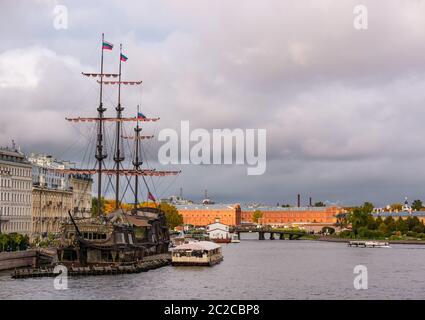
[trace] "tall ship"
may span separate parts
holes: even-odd
[[[62,225],[62,236],[57,250],[58,262],[66,266],[81,267],[106,266],[110,267],[125,266],[134,266],[152,256],[168,253],[170,240],[169,233],[164,212],[156,205],[156,201],[147,182],[148,177],[160,177],[176,175],[181,171],[162,171],[154,169],[145,168],[141,150],[141,143],[146,139],[151,139],[153,135],[142,135],[141,123],[159,121],[158,117],[154,118],[145,116],[138,107],[134,117],[127,117],[123,115],[124,108],[121,102],[121,86],[140,86],[142,81],[132,81],[122,80],[122,63],[128,59],[123,53],[121,43],[119,49],[119,64],[118,73],[104,73],[104,52],[112,50],[114,46],[105,40],[102,33],[100,68],[100,73],[81,73],[87,77],[94,78],[99,86],[100,95],[95,117],[88,117],[66,118],[67,121],[78,123],[91,123],[96,125],[95,150],[94,158],[95,167],[79,169],[72,168],[60,170],[65,174],[97,175],[97,204],[96,211],[91,218],[81,218],[69,211],[69,220]],[[113,86],[117,88],[117,102],[113,118],[105,115],[106,109],[103,102],[104,86]],[[115,207],[113,212],[106,214],[102,204],[104,197],[105,181],[113,189],[115,196]],[[105,144],[106,124],[110,125],[114,137],[112,161],[108,169],[108,156]],[[125,167],[124,141],[133,146],[132,158],[129,167]],[[126,123],[133,123],[134,135],[127,136],[123,135],[123,128]],[[142,191],[147,195],[147,199],[152,202],[153,206],[141,206],[139,202]],[[130,205],[124,205],[123,200],[130,189],[134,203]]]

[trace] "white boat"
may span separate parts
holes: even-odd
[[[221,246],[213,242],[209,241],[199,241],[183,244],[171,249],[172,255],[172,266],[211,266],[215,264],[220,263],[223,259],[221,250]]]
[[[388,242],[372,241],[350,241],[348,244],[348,246],[352,247],[356,247],[375,248],[391,248]]]
[[[231,243],[240,243],[240,240],[238,234],[232,234],[231,239]]]

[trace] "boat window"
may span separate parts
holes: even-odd
[[[133,235],[132,234],[128,234],[128,242],[129,244],[133,244],[134,243],[133,240]]]
[[[116,243],[125,243],[125,241],[124,234],[122,233],[116,233],[115,235],[115,239]]]

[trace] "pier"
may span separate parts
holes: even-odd
[[[111,265],[105,266],[96,266],[78,267],[74,266],[68,267],[68,276],[85,276],[108,275],[113,275],[128,274],[144,272],[162,267],[171,264],[171,254],[158,254],[160,255],[148,256],[141,261],[127,265],[119,265],[115,266]],[[18,279],[25,278],[52,277],[58,276],[60,274],[54,272],[54,266],[43,268],[36,268],[16,269],[12,275],[12,278]]]

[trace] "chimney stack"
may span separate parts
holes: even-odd
[[[312,207],[312,197],[310,197],[309,200],[309,206]]]
[[[297,198],[297,207],[300,207],[301,205],[300,193],[299,195],[298,193]]]

